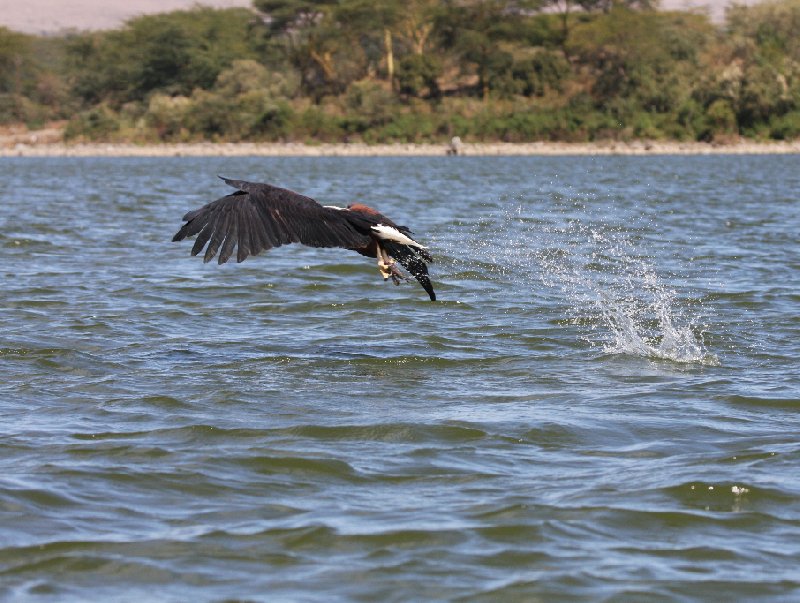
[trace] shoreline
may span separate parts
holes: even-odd
[[[363,143],[325,143],[315,144],[293,143],[168,143],[153,144],[103,143],[79,144],[49,143],[18,143],[12,146],[0,148],[0,157],[208,157],[227,156],[234,157],[257,156],[269,157],[388,156],[445,156],[450,146],[446,144],[422,143],[367,144]],[[523,143],[461,143],[458,155],[469,156],[559,156],[650,155],[737,155],[800,154],[800,141],[784,142],[738,142],[727,144],[719,144],[692,142],[665,142],[647,141],[621,142],[608,141],[592,143],[567,143],[545,142]]]

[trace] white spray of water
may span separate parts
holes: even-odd
[[[488,231],[485,223],[474,227],[470,255],[479,262],[486,275],[503,278],[513,274],[515,287],[539,289],[542,284],[557,292],[564,302],[569,320],[582,327],[584,340],[610,354],[624,354],[683,363],[718,364],[718,359],[707,350],[703,342],[704,327],[699,324],[701,309],[684,300],[659,276],[654,259],[643,255],[636,247],[642,233],[634,229],[610,225],[580,215],[529,216],[521,206],[501,214]],[[487,240],[486,233],[491,232],[491,241]]]

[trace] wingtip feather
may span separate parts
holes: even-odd
[[[240,191],[249,192],[252,186],[249,182],[243,180],[231,179],[225,177],[221,175],[217,175],[221,179],[229,186]]]

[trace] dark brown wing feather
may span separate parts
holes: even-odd
[[[219,252],[218,263],[225,263],[236,252],[237,263],[268,249],[290,243],[299,243],[314,247],[362,248],[370,244],[369,224],[350,216],[350,212],[324,207],[312,199],[292,191],[266,184],[224,179],[226,183],[234,187],[237,191],[186,214],[183,219],[185,223],[175,235],[173,242],[198,235],[190,254],[197,255],[206,247],[204,262],[208,262]]]

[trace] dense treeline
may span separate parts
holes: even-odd
[[[26,123],[32,128],[52,120],[67,120],[66,137],[85,140],[172,141],[214,140],[295,141],[444,141],[457,134],[466,139],[504,141],[630,139],[726,140],[742,136],[759,139],[791,139],[800,133],[800,0],[769,0],[757,6],[729,8],[724,26],[713,26],[705,15],[657,11],[650,0],[255,0],[253,10],[200,8],[137,18],[117,30],[50,37],[30,36],[0,28],[0,123]]]

